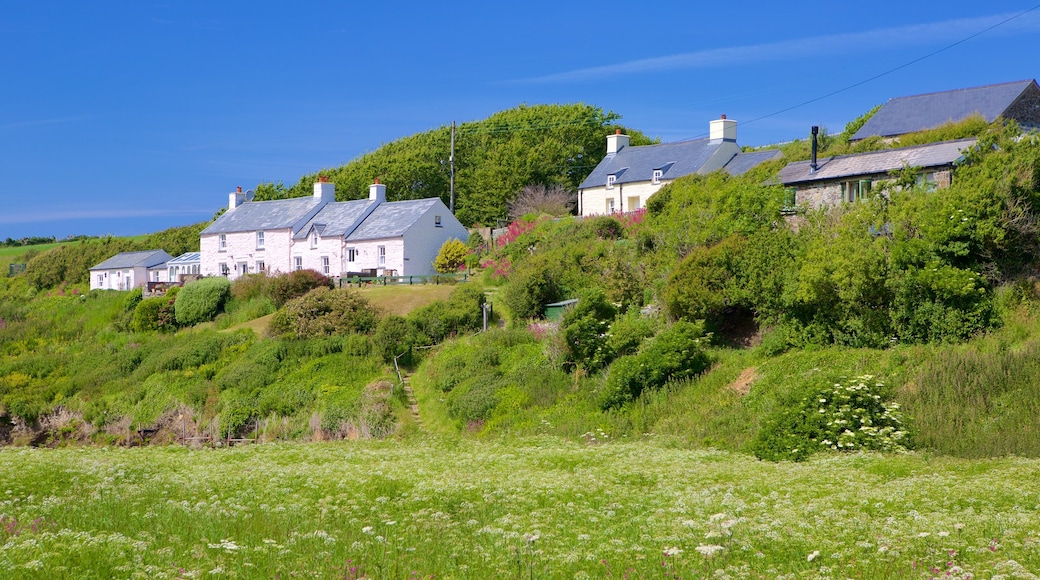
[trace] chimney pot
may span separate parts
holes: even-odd
[[[615,130],[615,134],[618,135],[622,134],[621,129],[619,128]]]
[[[241,186],[237,186],[236,192],[240,193],[242,192],[242,188]]]
[[[727,114],[722,114],[721,117],[721,119],[725,120],[727,118],[726,115]]]
[[[378,177],[374,179],[374,184],[379,184],[381,183],[379,178]]]

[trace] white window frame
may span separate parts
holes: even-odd
[[[663,173],[662,169],[654,169],[652,176],[652,183],[656,185],[656,184],[660,184]]]
[[[221,252],[225,252],[227,249],[227,239],[226,234],[222,233],[218,237],[218,250]]]
[[[435,227],[443,227],[442,222],[442,216],[438,215],[435,215],[435,221],[434,223]]]
[[[265,235],[264,231],[256,231],[256,250],[265,250]]]
[[[612,174],[607,176],[606,188],[609,189],[613,189],[616,181],[616,176]]]
[[[302,270],[303,269],[302,260],[302,256],[294,256],[294,268],[293,266],[294,271]]]
[[[262,260],[257,260],[256,263],[256,269],[257,273],[265,272],[266,270],[266,266],[264,261]]]
[[[330,269],[331,271],[330,262],[330,258],[326,255],[321,256],[321,261],[322,273],[327,276],[330,275]]]
[[[310,245],[310,249],[317,249],[318,243],[318,239],[319,237],[317,232],[316,231],[312,233],[311,238]]]
[[[377,266],[385,266],[386,262],[386,246],[377,246]]]
[[[357,252],[356,248],[346,248],[346,261],[349,263],[355,263],[357,256]]]
[[[605,199],[606,209],[606,213],[609,214],[614,213],[616,210],[615,198],[610,197]]]
[[[223,262],[221,262],[218,267],[219,269],[220,275],[227,277],[230,273],[230,271],[227,264]]]

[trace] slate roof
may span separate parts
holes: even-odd
[[[173,265],[183,264],[188,263],[193,263],[200,262],[201,256],[201,252],[187,252],[169,261],[168,264]]]
[[[232,210],[227,211],[200,233],[202,235],[251,231],[270,230],[294,228],[324,201],[310,196],[281,200],[277,200],[246,202]]]
[[[1038,88],[1035,79],[1011,82],[889,99],[850,139],[858,140],[873,136],[890,137],[936,127],[950,121],[959,121],[977,113],[982,115],[988,123],[1002,116],[1015,101],[1030,87]]]
[[[713,140],[704,138],[673,143],[639,146],[626,146],[615,154],[606,156],[581,184],[580,188],[605,186],[608,175],[615,175],[615,184],[652,181],[654,170],[662,170],[661,180],[673,180],[683,176],[698,173],[707,173],[723,167],[733,175],[740,175],[760,163],[781,156],[780,150],[742,153],[734,142],[719,139]]]
[[[725,165],[724,170],[735,177],[743,174],[762,163],[782,158],[783,154],[779,149],[768,150],[749,152],[741,152],[737,154]]]
[[[395,237],[401,236],[417,222],[423,215],[440,202],[439,198],[423,199],[381,203],[372,212],[346,239],[350,241],[356,241]],[[449,213],[445,207],[445,214]]]
[[[173,257],[163,250],[149,250],[151,251],[123,252],[118,254],[94,266],[89,270],[129,269],[139,267],[143,267],[148,268],[166,262]]]
[[[304,225],[295,237],[299,239],[306,238],[313,226],[322,237],[329,236],[344,236],[356,228],[359,221],[365,218],[371,210],[375,202],[367,199],[329,203],[317,212],[313,218]]]
[[[829,157],[818,160],[818,170],[810,174],[810,161],[801,161],[788,164],[779,172],[779,180],[785,185],[831,180],[850,177],[876,175],[899,169],[906,165],[925,168],[951,165],[961,158],[964,151],[973,146],[977,140],[970,138],[915,146],[848,155]]]

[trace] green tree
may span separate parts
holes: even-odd
[[[459,268],[466,264],[466,257],[470,251],[466,244],[455,238],[444,241],[434,261],[434,268],[439,273],[453,273],[458,272]]]

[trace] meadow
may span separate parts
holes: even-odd
[[[160,448],[0,448],[0,567],[8,578],[706,578],[1021,578],[1040,568],[1040,462],[1018,458],[967,460],[921,454],[884,455],[868,454],[819,455],[804,463],[771,463],[724,451],[686,449],[656,438],[578,443],[548,436],[505,441],[415,437],[403,440],[265,445],[216,449]]]

